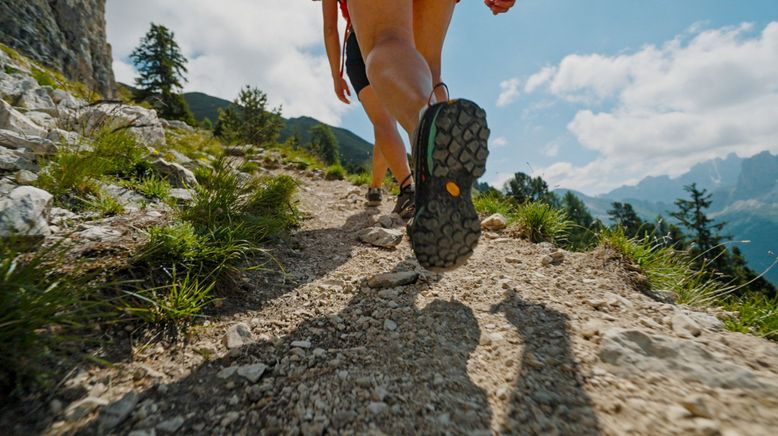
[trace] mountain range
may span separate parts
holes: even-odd
[[[764,271],[772,265],[778,255],[778,156],[766,151],[747,158],[731,154],[726,157],[701,162],[679,177],[671,178],[667,176],[647,177],[634,186],[623,186],[607,193],[594,197],[573,191],[585,202],[593,216],[608,223],[607,211],[613,201],[630,203],[642,218],[653,221],[658,214],[673,222],[668,213],[676,209],[674,201],[679,198],[689,198],[683,187],[695,182],[698,188],[705,189],[712,194],[712,204],[707,214],[717,222],[726,222],[723,233],[731,237],[734,244],[741,249],[751,268],[758,272]],[[766,272],[766,278],[774,284],[778,284],[778,267]]]
[[[372,144],[348,130],[334,126],[330,126],[339,144],[342,164],[353,166],[364,166],[368,164],[372,155]],[[218,110],[234,104],[230,101],[198,92],[183,93],[183,95],[196,119],[200,122],[207,117],[214,125],[218,119]],[[280,140],[284,141],[295,135],[302,144],[309,143],[311,139],[310,129],[322,122],[313,118],[304,116],[295,118],[284,119],[284,126],[280,134]]]

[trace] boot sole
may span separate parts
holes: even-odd
[[[417,159],[417,162],[426,162],[428,168],[420,168],[423,164],[417,164],[417,174],[423,174],[428,177],[417,177],[417,212],[409,230],[413,249],[421,266],[433,272],[449,271],[465,264],[477,245],[481,234],[480,221],[471,198],[472,184],[485,173],[486,160],[489,154],[487,143],[489,135],[485,111],[473,102],[466,100],[453,100],[444,104],[434,106],[429,110],[434,110],[431,126],[419,132],[425,136],[428,145],[420,150],[427,153],[426,159]],[[419,192],[428,199],[418,198]]]

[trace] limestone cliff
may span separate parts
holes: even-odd
[[[105,0],[1,0],[0,5],[0,41],[18,50],[29,57],[62,72],[70,79],[81,81],[107,97],[114,96],[115,83],[113,74],[111,48],[107,41],[105,21]]]

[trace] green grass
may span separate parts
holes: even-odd
[[[533,202],[524,204],[518,207],[515,220],[520,235],[535,243],[544,242],[557,243],[564,242],[572,225],[564,212],[556,209],[542,202]]]
[[[288,162],[294,163],[298,169],[304,170],[305,169],[325,169],[326,165],[318,158],[311,153],[303,149],[296,149],[286,146],[281,146],[279,150],[283,158]]]
[[[371,184],[372,180],[372,175],[367,172],[363,172],[355,174],[349,174],[345,177],[348,181],[356,186],[367,186]]]
[[[82,200],[83,205],[86,209],[96,211],[102,216],[111,216],[120,214],[124,212],[124,207],[118,200],[102,191],[103,190],[98,190],[96,194],[88,196],[87,198]]]
[[[62,89],[83,100],[88,101],[93,101],[101,99],[101,95],[82,83],[66,79],[62,73],[53,70],[26,58],[14,50],[0,42],[0,50],[4,51],[12,60],[20,65],[30,69],[33,77],[41,86],[50,86],[56,89]]]
[[[31,254],[24,254],[15,250],[13,241],[0,240],[0,332],[0,341],[3,345],[3,351],[0,355],[0,392],[8,392],[14,389],[49,382],[51,366],[60,363],[64,355],[71,354],[84,340],[78,332],[82,327],[90,327],[100,320],[104,321],[111,317],[107,302],[97,298],[98,289],[89,278],[57,272],[64,263],[64,249],[60,246],[45,248]]]
[[[191,279],[188,274],[182,279],[178,279],[174,271],[171,283],[160,287],[129,292],[127,293],[134,297],[133,304],[124,307],[124,311],[132,316],[136,317],[149,324],[167,324],[188,321],[197,316],[215,299],[212,292],[215,284],[212,280],[207,286],[202,284],[196,279]]]
[[[487,215],[492,215],[498,213],[506,217],[509,226],[515,223],[518,218],[518,206],[510,197],[476,193],[473,196],[473,202],[476,209],[480,214]]]
[[[337,164],[338,165],[332,165],[326,168],[325,173],[325,180],[344,180],[346,176],[346,170],[341,165]]]
[[[243,172],[247,173],[252,174],[257,172],[262,168],[260,164],[256,162],[248,161],[250,162],[246,162],[240,167],[240,171]]]
[[[699,265],[697,259],[684,252],[665,246],[647,237],[643,239],[629,239],[621,228],[603,231],[600,235],[601,243],[616,249],[628,260],[639,266],[648,279],[652,291],[662,294],[667,293],[674,295],[678,303],[701,307],[719,307],[738,315],[724,321],[727,328],[733,331],[755,334],[773,340],[778,340],[778,298],[769,298],[764,295],[756,294],[736,295],[739,288],[711,275],[707,265]]]
[[[220,157],[223,151],[223,144],[210,131],[202,130],[196,130],[193,132],[172,131],[168,130],[166,133],[166,144],[167,149],[174,149],[195,160],[201,159],[207,156]]]
[[[133,188],[138,192],[151,199],[165,200],[169,198],[172,188],[167,179],[164,179],[155,175],[148,175],[135,182]]]
[[[49,86],[53,88],[56,88],[58,84],[57,83],[53,76],[43,69],[33,67],[31,70],[31,74],[33,78],[37,81],[38,85],[43,86]]]

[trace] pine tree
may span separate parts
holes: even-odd
[[[340,163],[340,155],[338,142],[332,130],[329,126],[323,124],[319,124],[311,128],[312,142],[312,146],[315,153],[328,165],[335,165]]]
[[[618,226],[622,227],[626,235],[631,238],[636,237],[642,237],[641,233],[644,223],[640,217],[639,217],[630,203],[613,202],[610,209],[607,212],[610,219]]]
[[[164,26],[152,23],[150,29],[142,39],[139,46],[135,48],[130,57],[139,73],[139,77],[135,79],[138,90],[135,96],[137,101],[149,101],[163,118],[180,120],[195,126],[195,120],[180,92],[183,86],[181,82],[186,82],[185,74],[187,73],[186,65],[187,61],[174,39],[174,34]]]
[[[596,241],[596,232],[601,224],[599,221],[595,221],[584,202],[571,191],[567,191],[563,197],[561,203],[561,208],[567,216],[575,225],[571,227],[568,236],[568,242],[571,249],[576,250],[583,250],[592,246]]]
[[[541,201],[553,207],[557,208],[561,205],[558,198],[553,192],[549,192],[547,183],[540,177],[533,177],[521,172],[517,172],[512,179],[506,182],[504,186],[504,191],[519,203],[534,202]]]
[[[214,133],[232,143],[240,142],[258,146],[266,146],[276,142],[283,125],[280,106],[268,111],[267,104],[267,96],[264,92],[257,88],[245,86],[240,92],[233,105],[219,111],[219,119]]]
[[[678,220],[681,226],[686,229],[694,253],[701,254],[707,259],[716,259],[715,263],[720,267],[723,263],[726,249],[721,246],[721,241],[726,238],[719,233],[727,223],[715,223],[704,213],[711,205],[711,195],[705,189],[699,190],[695,183],[683,187],[690,195],[691,199],[678,199],[674,202],[678,210],[669,214]]]

